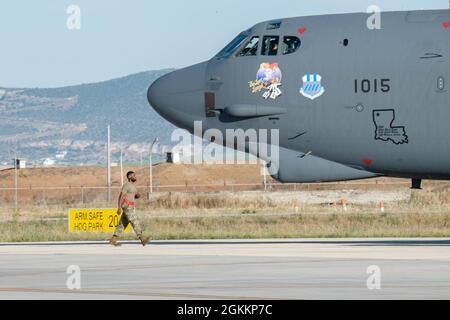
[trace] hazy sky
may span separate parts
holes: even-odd
[[[352,12],[363,12],[371,4],[377,4],[383,11],[448,8],[448,0],[317,0],[313,1],[289,0],[147,0],[3,0],[0,5],[0,87],[53,87],[106,80],[142,71],[185,66],[209,59],[241,31],[261,21],[277,18],[317,14]],[[71,4],[78,5],[81,10],[81,30],[69,30],[66,25],[69,15],[66,10]]]

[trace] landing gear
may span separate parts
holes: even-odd
[[[422,190],[422,179],[413,179],[412,181],[412,185],[411,189],[416,190]]]

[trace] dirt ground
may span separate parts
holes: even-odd
[[[20,205],[38,205],[36,206],[86,204],[107,201],[108,192],[106,184],[107,169],[103,167],[57,167],[53,168],[31,168],[18,170],[18,186],[17,197]],[[242,192],[255,191],[265,191],[260,165],[183,165],[161,164],[153,167],[153,192],[158,193],[176,192],[181,193],[225,192],[248,197]],[[277,196],[283,198],[291,192],[302,202],[312,202],[321,203],[337,199],[348,198],[363,199],[376,199],[373,201],[391,201],[385,197],[387,192],[392,192],[393,200],[403,200],[408,197],[410,181],[402,179],[381,178],[359,181],[323,184],[297,184],[283,185],[278,183],[271,178],[267,177],[269,191],[286,193]],[[3,206],[10,206],[15,204],[15,178],[14,169],[0,170],[0,201]],[[124,167],[124,174],[131,169],[137,173],[139,191],[143,194],[145,199],[150,200],[150,171],[149,167]],[[113,167],[112,172],[112,197],[115,198],[121,187],[121,176],[120,167]],[[428,181],[424,183],[424,188],[435,188],[441,185],[449,185],[445,182]],[[305,197],[312,201],[302,200],[299,193],[303,191]],[[378,192],[384,193],[379,197]]]
[[[211,185],[223,186],[232,185],[263,185],[263,179],[260,165],[183,165],[161,164],[153,167],[153,186],[158,186]],[[18,182],[19,188],[54,187],[105,187],[107,170],[103,167],[56,167],[54,168],[26,168],[18,171]],[[388,188],[392,185],[408,185],[411,181],[403,179],[378,178],[368,180],[338,183],[342,185],[365,186],[377,185],[377,188]],[[127,171],[134,170],[137,174],[139,186],[149,186],[150,176],[150,168],[146,167],[124,167],[124,175]],[[0,188],[14,188],[15,183],[14,176],[14,169],[0,170]],[[121,173],[119,167],[112,167],[112,185],[118,188],[121,184]],[[269,183],[276,184],[274,180],[268,177]],[[313,189],[320,189],[318,185]]]
[[[257,165],[181,165],[161,164],[153,167],[153,182],[155,186],[193,185],[216,184],[222,185],[227,184],[258,184],[262,183],[261,168]],[[107,169],[103,167],[56,167],[54,168],[31,168],[19,170],[18,179],[19,187],[65,187],[69,186],[78,187],[82,185],[86,187],[96,187],[105,186],[106,180]],[[148,166],[146,167],[128,167],[124,168],[124,175],[127,171],[134,170],[137,174],[139,186],[148,186],[150,178],[150,170]],[[9,169],[0,171],[0,188],[14,188],[14,169]],[[120,167],[114,167],[112,170],[112,180],[113,186],[120,186],[121,182],[121,176]]]

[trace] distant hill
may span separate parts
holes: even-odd
[[[111,123],[114,146],[113,152],[117,153],[121,148],[125,150],[126,160],[136,160],[144,150],[148,150],[148,146],[156,136],[164,143],[169,143],[170,135],[174,127],[158,115],[148,104],[146,94],[148,88],[156,79],[173,70],[161,70],[140,73],[104,82],[51,89],[20,89],[0,88],[0,162],[10,161],[12,155],[11,150],[17,149],[20,156],[37,163],[46,158],[52,158],[58,153],[67,152],[64,162],[90,163],[103,162],[106,137],[106,126]]]

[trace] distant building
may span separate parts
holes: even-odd
[[[44,160],[43,165],[47,167],[52,166],[54,166],[56,162],[55,161],[55,160],[48,158]]]
[[[166,154],[166,161],[167,163],[176,164],[180,164],[181,162],[181,157],[180,153],[168,152]]]
[[[22,158],[15,158],[17,159],[13,159],[13,164],[15,168],[20,169],[26,169],[26,159]]]
[[[55,158],[60,160],[64,160],[67,155],[67,152],[62,152],[57,154],[56,154]]]

